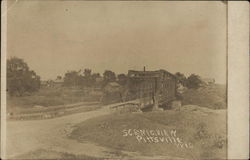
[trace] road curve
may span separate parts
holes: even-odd
[[[6,145],[6,158],[10,159],[17,156],[33,151],[40,149],[44,149],[75,154],[82,154],[91,156],[95,155],[95,156],[99,157],[106,156],[101,153],[105,153],[108,149],[96,145],[88,142],[84,143],[78,143],[77,141],[73,140],[67,138],[67,135],[71,130],[74,125],[83,121],[87,120],[87,119],[96,117],[110,113],[110,109],[106,107],[97,110],[80,113],[65,116],[52,119],[27,121],[7,121],[7,129],[6,133],[7,137]],[[91,146],[91,150],[89,149]]]

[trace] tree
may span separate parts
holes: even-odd
[[[85,78],[89,78],[91,75],[91,69],[84,69],[84,76]]]
[[[65,73],[64,80],[64,85],[67,86],[77,86],[81,84],[81,75],[80,77],[79,72],[75,71],[67,71],[69,72]]]
[[[116,76],[115,73],[109,70],[105,70],[104,74],[103,72],[103,77],[105,82],[114,82],[116,80]]]
[[[7,60],[7,89],[10,95],[13,96],[21,96],[26,92],[31,93],[39,90],[40,86],[41,83],[40,78],[34,71],[29,69],[28,65],[22,59],[15,57],[13,57]]]
[[[184,74],[183,74],[179,72],[177,72],[176,74],[175,72],[176,79],[177,77],[178,82],[184,86],[186,86],[187,79]]]
[[[118,83],[122,85],[125,85],[127,82],[127,76],[124,74],[120,74],[116,77],[118,78]]]
[[[91,69],[84,69],[84,86],[88,86],[89,87],[93,85],[94,83],[93,79],[92,81],[91,73]]]
[[[187,80],[186,84],[188,88],[192,88],[196,89],[200,87],[202,83],[202,81],[200,77],[200,76],[193,74],[191,74],[187,79]]]
[[[98,78],[101,78],[101,75],[98,73],[93,73],[91,76],[92,81],[95,83],[96,83]]]

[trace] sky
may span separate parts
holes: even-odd
[[[164,69],[172,73],[179,72],[183,73],[187,76],[193,73],[197,74],[205,78],[215,78],[217,83],[226,83],[226,5],[218,1],[209,2],[203,1],[192,1],[188,2],[180,1],[171,2],[171,1],[144,2],[136,1],[106,1],[102,2],[94,1],[43,1],[37,0],[23,1],[22,0],[15,2],[9,2],[8,7],[12,7],[8,10],[7,17],[7,58],[15,56],[23,59],[43,80],[54,79],[59,75],[63,76],[67,71],[88,68],[92,69],[92,72],[98,72],[102,74],[105,70],[113,70],[116,74],[123,73],[127,73],[129,69],[136,70],[142,70],[145,65],[147,70],[151,70]]]

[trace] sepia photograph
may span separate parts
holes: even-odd
[[[5,155],[6,159],[15,160],[22,159],[119,160],[180,160],[227,159],[228,140],[227,123],[228,104],[227,99],[227,69],[228,44],[227,37],[228,25],[227,2],[223,1],[106,1],[56,0],[50,1],[32,0],[7,1],[7,11],[3,13],[6,18],[6,129]]]

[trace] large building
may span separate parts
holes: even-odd
[[[130,94],[135,96],[134,98],[140,99],[142,107],[153,104],[156,107],[161,104],[168,103],[174,100],[176,95],[176,89],[177,85],[176,83],[177,81],[175,76],[167,71],[163,70],[149,71],[145,71],[145,67],[144,71],[140,71],[130,70],[128,72],[128,89]]]

